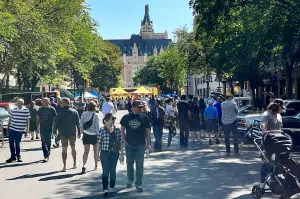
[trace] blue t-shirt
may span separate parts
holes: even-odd
[[[217,109],[219,121],[220,119],[221,121],[222,115],[221,103],[218,102],[213,106]]]
[[[205,118],[210,119],[216,119],[218,114],[217,109],[215,107],[209,106],[206,108],[205,109],[204,114]]]

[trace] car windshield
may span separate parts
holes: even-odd
[[[1,118],[6,117],[10,116],[9,115],[9,114],[4,108],[0,108],[0,116]]]

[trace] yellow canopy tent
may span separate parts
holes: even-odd
[[[143,86],[139,88],[135,91],[131,93],[135,94],[152,94],[152,92],[148,90],[144,87]]]
[[[129,93],[125,91],[125,90],[120,87],[119,87],[109,95],[125,95]]]

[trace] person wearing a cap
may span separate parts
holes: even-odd
[[[153,131],[155,137],[154,150],[156,150],[160,152],[162,151],[162,142],[163,130],[165,123],[165,110],[162,106],[162,100],[160,99],[156,99],[156,108],[150,113],[152,113],[152,117]]]
[[[282,118],[280,114],[281,113],[283,109],[285,109],[283,100],[279,99],[275,99],[273,103],[272,102],[268,105],[267,110],[263,113],[262,126],[262,134],[264,135],[267,133],[281,133],[282,127]],[[263,184],[268,173],[268,169],[267,165],[263,163],[261,169],[261,181]],[[266,153],[266,157],[270,159],[271,155]]]
[[[137,100],[133,102],[133,109],[132,113],[129,113],[123,116],[120,122],[121,126],[122,140],[125,147],[126,152],[127,164],[127,176],[128,178],[127,187],[131,189],[134,179],[134,162],[136,165],[136,179],[135,184],[138,192],[143,192],[142,180],[143,176],[144,166],[144,157],[146,145],[149,151],[151,150],[150,133],[150,124],[149,120],[146,115],[142,114],[141,113],[143,109],[144,105],[142,101]]]
[[[209,134],[209,145],[212,145],[211,136],[212,132],[214,132],[216,136],[216,144],[220,144],[219,140],[218,139],[218,122],[219,118],[218,117],[218,113],[217,109],[213,106],[213,100],[209,100],[208,103],[209,106],[206,109],[205,107],[204,115],[206,122],[207,131]]]
[[[240,155],[239,150],[238,140],[237,123],[238,108],[237,105],[233,99],[233,95],[231,93],[227,93],[225,98],[227,99],[221,104],[222,114],[222,120],[225,138],[226,152],[227,156],[230,156],[230,132],[232,133],[234,141],[234,151],[236,156]]]

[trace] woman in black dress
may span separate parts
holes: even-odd
[[[206,107],[206,106],[205,102],[203,98],[200,98],[199,102],[200,114],[200,136],[201,138],[201,134],[202,132],[204,136],[205,135],[206,127],[206,125],[204,115],[204,111]]]
[[[199,142],[201,142],[200,139],[200,108],[198,102],[198,98],[196,97],[194,97],[192,103],[191,102],[190,117],[190,132],[191,130],[192,139],[193,143],[195,143],[196,135],[197,133]]]

